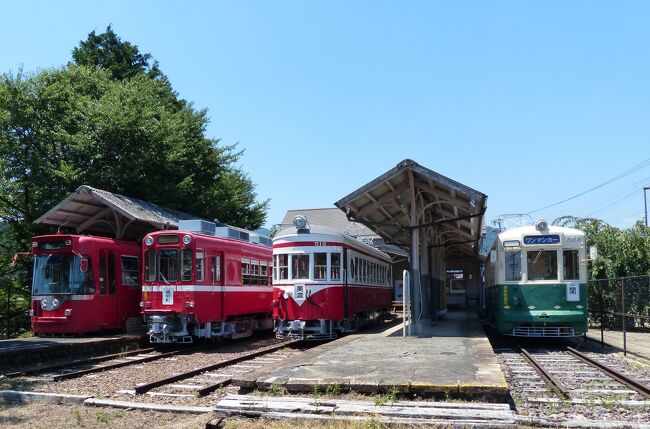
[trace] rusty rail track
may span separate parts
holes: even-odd
[[[556,394],[560,399],[565,400],[570,399],[568,391],[564,385],[555,377],[548,372],[543,365],[539,362],[525,349],[521,348],[520,350],[524,358],[533,368],[547,384]]]
[[[578,359],[591,366],[598,369],[617,381],[642,395],[647,399],[650,399],[650,387],[645,385],[638,381],[616,370],[605,365],[570,347],[567,347],[567,352]]]
[[[136,386],[134,390],[135,394],[144,394],[158,387],[174,383],[178,381],[190,378],[203,373],[216,370],[262,356],[284,348],[300,341],[296,340],[276,345],[268,346],[261,349],[246,353],[237,357],[225,360],[203,367],[161,379],[148,383]],[[230,383],[231,379],[225,378],[214,384],[202,388],[197,391],[199,396],[204,396]]]
[[[28,375],[35,375],[50,371],[53,371],[73,366],[90,365],[109,360],[141,354],[150,353],[156,349],[151,348],[144,349],[140,349],[106,355],[85,359],[80,359],[61,364],[40,367],[18,371],[6,374],[5,376],[10,378]]]
[[[88,374],[110,370],[127,366],[149,362],[177,355],[197,351],[203,347],[195,347],[190,349],[181,349],[157,355],[147,356],[140,359],[129,360],[106,365],[101,365],[94,367],[71,372],[52,376],[52,381],[60,381],[80,377]]]

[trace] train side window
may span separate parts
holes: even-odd
[[[293,266],[292,279],[309,279],[309,261],[310,257],[309,254],[294,254],[292,256]]]
[[[241,262],[242,277],[241,282],[242,285],[250,285],[250,260],[248,259],[242,259]]]
[[[341,259],[341,254],[339,253],[332,253],[331,256],[331,262],[330,279],[333,280],[340,280],[340,276],[341,270],[340,271]]]
[[[139,285],[138,266],[139,266],[137,257],[129,256],[121,256],[122,285]]]
[[[265,261],[260,261],[260,271],[259,284],[265,286],[269,284],[268,273],[268,263]]]
[[[278,256],[278,280],[287,280],[288,278],[288,269],[289,265],[288,261],[289,259],[288,254],[281,254],[276,256]]]
[[[145,281],[151,282],[156,280],[156,266],[155,251],[150,249],[146,249],[144,253],[144,273]]]
[[[563,271],[564,275],[564,280],[579,280],[579,257],[578,250],[563,250],[564,269]]]
[[[327,280],[327,253],[322,253],[314,253],[314,280]]]
[[[199,282],[204,282],[204,251],[199,249],[197,249],[196,254],[196,281]]]
[[[255,285],[259,284],[259,261],[255,260],[251,260],[251,285]]]
[[[107,271],[108,293],[112,295],[115,294],[116,288],[116,275],[115,256],[114,252],[107,252]]]
[[[505,281],[520,281],[522,276],[521,273],[521,251],[517,251],[513,252],[505,252]]]
[[[192,281],[192,250],[188,248],[181,249],[181,281]]]
[[[221,256],[212,256],[211,259],[211,273],[212,283],[215,284],[220,284],[221,282]]]
[[[554,280],[558,279],[557,262],[557,251],[553,250],[548,251],[542,250],[536,251],[527,251],[527,263],[528,279],[529,281],[540,280]]]

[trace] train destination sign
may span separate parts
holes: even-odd
[[[542,235],[538,236],[524,236],[524,244],[528,245],[543,244],[560,244],[560,239],[559,235]]]

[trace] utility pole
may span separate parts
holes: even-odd
[[[644,201],[645,219],[645,225],[647,228],[648,224],[648,212],[646,192],[648,190],[650,190],[650,186],[646,186],[642,189],[644,189]]]

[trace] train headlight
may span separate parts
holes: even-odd
[[[540,231],[547,230],[548,228],[548,222],[543,219],[539,219],[535,224],[535,228]]]
[[[60,306],[60,302],[57,298],[53,298],[51,302],[51,305],[52,309],[56,309]]]
[[[294,226],[298,229],[302,229],[306,227],[307,225],[307,219],[305,216],[301,215],[296,215],[293,221]]]
[[[70,317],[72,312],[72,310],[70,309],[65,309],[64,314],[66,317]]]
[[[192,239],[193,238],[189,235],[184,235],[183,238],[183,242],[185,245],[189,245],[191,243]]]
[[[40,304],[43,309],[46,309],[48,305],[48,301],[47,299],[43,299]]]
[[[33,309],[30,309],[29,311],[29,315],[30,317],[34,317],[35,313]]]
[[[144,241],[147,246],[151,246],[153,243],[154,242],[153,237],[149,236],[147,236]]]

